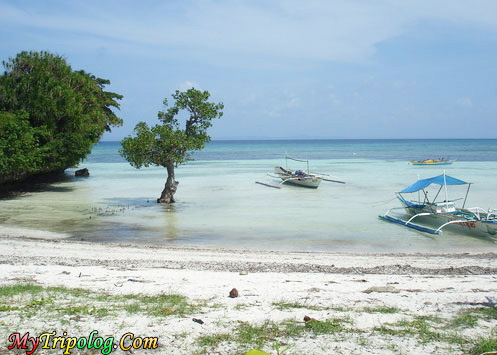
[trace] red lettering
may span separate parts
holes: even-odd
[[[21,333],[12,333],[9,337],[9,342],[12,342],[12,345],[8,346],[8,350],[14,349],[12,348],[17,347],[17,349],[27,349],[27,345],[26,344],[28,341],[29,336],[29,332],[27,332],[21,339],[20,334]]]

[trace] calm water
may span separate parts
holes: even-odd
[[[36,229],[38,234],[62,233],[69,238],[126,243],[136,243],[215,246],[240,248],[296,250],[437,252],[460,251],[497,251],[497,245],[490,240],[447,232],[440,236],[434,237],[381,221],[377,217],[389,208],[399,206],[393,194],[417,179],[441,174],[443,167],[415,167],[408,164],[408,160],[435,157],[458,159],[455,164],[445,167],[447,174],[475,183],[471,190],[467,205],[497,208],[497,140],[315,140],[311,141],[212,141],[204,151],[195,153],[195,160],[177,168],[176,176],[180,184],[176,195],[177,203],[169,207],[154,203],[165,183],[166,171],[161,168],[134,169],[118,155],[119,143],[107,142],[95,146],[91,155],[80,166],[90,169],[91,178],[73,178],[74,169],[68,170],[66,179],[43,190],[12,199],[0,200],[0,228],[17,228]],[[271,173],[274,165],[285,165],[285,154],[311,160],[311,171],[332,174],[346,181],[345,185],[322,182],[318,190],[286,186],[279,190],[257,185],[255,181],[277,184],[267,173]],[[464,187],[454,187],[451,192],[453,199],[464,195]],[[293,162],[289,167],[303,169],[305,165]]]

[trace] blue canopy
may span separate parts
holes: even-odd
[[[418,191],[423,189],[432,184],[444,185],[446,183],[448,185],[461,185],[468,184],[467,182],[457,179],[447,175],[445,175],[445,183],[444,181],[444,174],[438,176],[419,180],[409,186],[400,192],[403,193],[410,193]]]

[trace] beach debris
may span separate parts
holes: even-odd
[[[169,308],[164,308],[159,312],[164,314],[166,315],[169,315],[173,313],[173,310]]]
[[[304,319],[303,319],[305,323],[311,322],[312,321],[316,321],[316,319],[314,318],[312,318],[306,315],[305,317],[304,315]]]
[[[368,294],[373,292],[384,293],[398,293],[401,291],[392,286],[373,286],[363,291],[364,293],[368,293]]]
[[[67,271],[62,271],[61,274],[69,275],[71,273]]]
[[[413,293],[423,292],[423,290],[421,289],[405,289],[406,292],[415,292]]]
[[[204,321],[200,319],[194,318],[192,320],[197,323],[200,324],[204,324]]]
[[[307,290],[309,292],[320,292],[321,290],[322,289],[315,287],[313,287]]]
[[[90,176],[89,170],[87,168],[83,168],[83,169],[76,170],[75,172],[75,176],[82,177],[86,177]]]
[[[145,282],[145,281],[132,278],[130,278],[126,281],[133,282]]]
[[[248,271],[247,270],[243,270],[239,272],[239,275],[248,275]]]
[[[236,288],[234,288],[230,291],[229,296],[230,298],[234,298],[239,297],[239,294]]]
[[[122,287],[123,286],[123,282],[117,282],[119,283],[114,283],[114,286],[118,287]]]

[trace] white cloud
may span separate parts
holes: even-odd
[[[462,97],[458,99],[457,102],[460,106],[467,108],[471,108],[473,105],[472,101],[470,97]]]
[[[121,50],[132,44],[149,48],[158,55],[174,55],[178,52],[221,58],[226,55],[241,54],[279,58],[348,61],[363,61],[374,52],[376,45],[405,31],[413,24],[428,19],[497,29],[497,1],[475,0],[470,3],[448,0],[435,2],[407,0],[400,2],[391,0],[375,1],[288,1],[257,2],[209,1],[192,0],[181,2],[160,2],[147,6],[136,6],[132,3],[113,2],[73,3],[71,8],[63,2],[53,4],[52,8],[45,9],[43,3],[33,3],[29,6],[0,4],[0,23],[5,24],[16,24],[42,29],[59,31],[66,36],[70,33],[89,36],[106,42],[107,46]]]
[[[200,85],[195,82],[191,81],[186,81],[182,83],[181,82],[180,87],[179,85],[181,91],[184,91],[193,88],[198,89],[196,90],[201,90]]]
[[[273,118],[285,116],[289,111],[293,111],[301,107],[301,102],[302,102],[300,98],[293,95],[288,95],[281,98],[273,98],[271,102],[267,103],[267,107],[264,111],[264,114],[270,117],[275,117]]]

